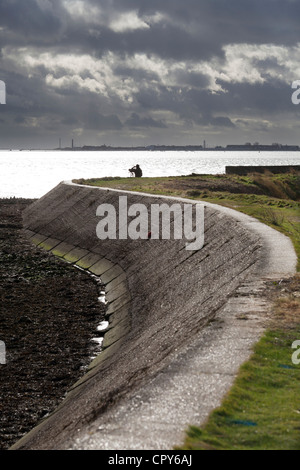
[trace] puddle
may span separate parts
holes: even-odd
[[[102,321],[98,326],[96,330],[99,331],[103,331],[107,330],[108,326],[109,326],[109,322],[107,321]]]
[[[102,346],[103,341],[103,337],[95,337],[91,339],[91,341],[96,343],[100,346]]]
[[[98,332],[100,336],[96,336],[91,339],[92,345],[92,356],[90,356],[90,361],[96,358],[98,354],[100,354],[102,350],[102,346],[104,338],[104,334],[106,330],[107,330],[109,326],[109,322],[102,320],[96,328],[96,332]],[[78,269],[86,273],[93,279],[97,286],[98,290],[98,301],[105,305],[107,304],[105,291],[103,288],[103,283],[101,278],[92,273],[87,270],[80,267],[75,264],[74,266]]]
[[[106,304],[107,303],[106,298],[105,291],[100,291],[100,296],[98,298],[99,302],[104,303],[102,304]]]

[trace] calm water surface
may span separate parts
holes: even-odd
[[[130,177],[128,169],[139,162],[145,176],[151,177],[187,175],[192,173],[209,174],[220,174],[225,172],[225,166],[230,165],[300,165],[300,152],[254,152],[204,151],[196,152],[174,151],[112,151],[106,152],[78,151],[0,151],[0,197],[17,197],[38,198],[42,196],[62,181],[77,178],[84,178],[113,176]]]

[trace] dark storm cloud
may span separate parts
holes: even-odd
[[[25,121],[25,117],[23,116],[16,116],[14,120],[15,122],[19,124],[23,124]]]
[[[291,94],[290,87],[283,83],[282,82],[273,80],[272,82],[254,86],[244,84],[240,84],[234,87],[234,91],[232,84],[227,85],[230,95],[234,92],[235,100],[233,104],[237,110],[250,109],[252,110],[252,114],[256,114],[260,111],[269,114],[282,114],[289,111],[291,108]]]
[[[24,45],[41,42],[46,42],[53,43],[57,34],[61,31],[62,23],[61,14],[63,11],[59,0],[42,1],[30,0],[23,1],[17,0],[1,0],[0,7],[0,25],[6,29],[6,34],[1,37],[4,44],[11,43],[16,43],[20,41],[19,45]]]
[[[7,86],[7,105],[0,107],[1,115],[10,126],[5,129],[1,120],[2,133],[15,140],[26,133],[30,136],[55,135],[63,133],[70,135],[75,132],[95,136],[95,140],[106,131],[130,132],[135,129],[145,132],[150,142],[153,131],[168,130],[171,137],[172,126],[176,123],[176,135],[189,124],[195,127],[195,137],[200,127],[208,126],[217,132],[221,129],[230,131],[240,126],[251,129],[247,117],[277,121],[279,113],[298,113],[291,105],[289,80],[300,78],[292,75],[297,53],[291,54],[289,67],[285,64],[282,49],[289,52],[299,41],[300,2],[288,0],[185,0],[56,0],[0,0],[0,80],[4,80]]]
[[[77,51],[86,52],[91,52],[98,57],[102,57],[108,50],[123,55],[138,53],[143,52],[147,54],[155,54],[165,59],[179,60],[196,59],[208,59],[215,54],[223,56],[222,45],[214,34],[209,34],[205,31],[193,34],[171,23],[165,24],[161,22],[152,25],[146,29],[136,29],[132,31],[116,32],[105,26],[101,26],[101,33],[94,29],[89,31],[83,28],[79,21],[69,26],[60,44],[60,49],[64,49],[71,46]]]
[[[212,93],[206,90],[189,89],[183,90],[176,88],[161,87],[158,89],[141,89],[138,93],[137,98],[142,107],[152,111],[156,109],[170,110],[171,109],[183,120],[188,120],[200,125],[208,125],[226,127],[235,127],[228,114],[242,115],[246,112],[248,116],[252,117],[261,114],[268,116],[284,114],[291,111],[291,91],[290,86],[279,80],[273,80],[269,83],[255,84],[243,83],[235,84],[218,82],[225,88],[226,93]]]
[[[219,54],[223,44],[245,42],[259,44],[265,43],[284,44],[293,44],[299,41],[299,30],[300,2],[291,0],[251,0],[232,0],[228,1],[220,0],[188,0],[184,2],[180,0],[143,0],[113,0],[110,4],[115,8],[125,10],[136,9],[141,16],[151,15],[159,13],[163,16],[159,24],[165,30],[170,29],[171,41],[173,37],[172,33],[183,31],[190,37],[190,46],[193,42],[194,37],[200,55],[205,46],[210,53]]]
[[[64,125],[69,126],[78,125],[79,123],[78,119],[75,118],[71,116],[67,117],[66,117],[61,120],[61,123]]]
[[[167,126],[161,121],[154,120],[153,118],[149,117],[141,117],[137,114],[136,113],[132,113],[130,117],[125,123],[126,126],[130,127],[137,128],[141,127],[146,128],[152,127],[157,128],[167,128]]]
[[[92,5],[100,6],[104,20],[98,26],[86,24],[81,19],[62,9],[56,1],[53,7],[51,21],[45,27],[46,32],[63,30],[58,47],[73,47],[79,50],[92,52],[100,57],[107,51],[113,51],[122,54],[130,54],[141,52],[156,54],[161,57],[177,60],[186,59],[208,59],[215,55],[222,57],[224,44],[238,43],[261,44],[267,43],[292,45],[299,40],[299,30],[298,19],[300,15],[300,2],[294,2],[278,0],[250,1],[230,0],[230,2],[205,0],[189,0],[184,3],[180,0],[156,1],[91,1],[84,1],[87,14]],[[117,32],[111,29],[104,18],[114,18],[116,12],[125,14],[134,10],[139,17],[144,20],[149,28],[139,28]],[[45,12],[40,12],[42,24],[45,16]],[[36,33],[40,32],[37,26]]]
[[[7,28],[12,38],[13,34],[24,39],[26,44],[43,39],[48,41],[50,47],[62,47],[72,45],[81,49],[95,47],[95,52],[103,50],[114,50],[128,53],[141,50],[168,57],[197,57],[205,58],[215,54],[221,54],[223,44],[246,42],[252,43],[295,44],[299,39],[299,29],[300,5],[298,1],[282,0],[253,0],[249,1],[231,0],[227,3],[223,0],[187,0],[183,4],[182,0],[147,1],[135,0],[101,0],[84,0],[85,15],[84,20],[76,14],[75,2],[71,3],[72,8],[65,9],[66,2],[59,0],[2,0],[0,4],[0,26]],[[112,31],[106,21],[107,18],[114,18],[116,14],[131,12],[133,10],[150,27],[142,29],[125,30],[121,33]],[[93,6],[100,7],[103,22],[94,25]],[[89,19],[89,9],[92,13]]]
[[[93,129],[101,131],[113,129],[118,130],[122,128],[122,124],[120,120],[117,115],[103,115],[97,110],[92,107],[88,107],[87,114],[84,121],[88,126],[89,129]]]
[[[223,56],[222,48],[224,44],[245,42],[259,44],[270,42],[274,44],[293,44],[299,40],[299,31],[300,3],[280,0],[249,1],[231,0],[227,3],[223,0],[188,0],[184,3],[180,0],[149,1],[133,0],[105,1],[85,0],[84,4],[87,18],[91,10],[90,20],[75,15],[75,5],[67,10],[61,0],[47,0],[43,1],[29,0],[2,0],[0,7],[0,25],[5,26],[9,31],[8,37],[13,41],[25,39],[27,44],[47,44],[52,48],[73,47],[81,51],[87,51],[100,55],[109,50],[126,54],[142,51],[148,53],[154,53],[165,58],[179,59],[196,58],[206,59],[214,55]],[[136,11],[138,16],[150,27],[142,29],[125,30],[121,33],[113,31],[107,23],[107,18],[114,18],[116,14],[131,12]],[[94,25],[92,6],[100,7],[103,20]]]

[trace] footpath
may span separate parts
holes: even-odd
[[[91,364],[88,371],[71,389],[57,410],[14,445],[13,449],[169,449],[182,443],[186,427],[191,424],[201,425],[207,418],[210,411],[219,405],[222,399],[231,386],[240,366],[250,356],[252,347],[267,326],[270,304],[264,293],[267,282],[292,276],[296,269],[296,255],[289,239],[278,232],[243,214],[205,202],[205,242],[201,250],[186,251],[184,240],[98,240],[95,227],[99,221],[96,212],[99,204],[112,204],[117,207],[120,196],[126,195],[129,204],[143,204],[149,208],[153,204],[172,203],[197,205],[192,201],[62,183],[24,211],[24,223],[27,236],[36,245],[100,277],[106,286],[108,331],[104,334],[103,350]]]

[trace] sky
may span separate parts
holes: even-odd
[[[6,104],[0,104],[0,148],[51,148],[71,146],[72,138],[75,146],[92,145],[130,146],[141,145],[202,145],[205,139],[207,147],[221,145],[251,143],[271,144],[276,143],[300,145],[300,106],[292,102],[292,83],[300,78],[300,0],[53,0],[0,0],[0,80],[6,84]],[[0,102],[3,103],[3,88],[1,88]]]

